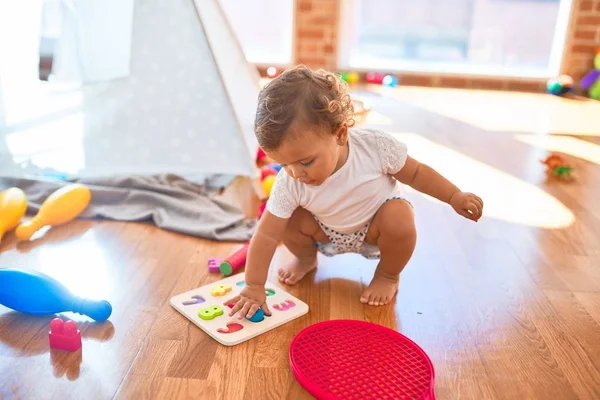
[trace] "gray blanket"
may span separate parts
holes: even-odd
[[[132,176],[126,177],[82,178],[69,181],[0,177],[0,190],[15,186],[21,188],[27,194],[29,214],[37,212],[41,204],[52,192],[71,182],[84,184],[89,187],[92,193],[91,203],[81,216],[83,218],[101,218],[125,221],[150,221],[160,228],[198,237],[223,241],[244,241],[249,239],[254,229],[254,222],[245,219],[241,210],[224,202],[212,198],[220,188],[206,184],[193,183],[179,176],[167,174],[153,177]]]

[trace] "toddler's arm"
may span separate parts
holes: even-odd
[[[250,242],[245,270],[246,276],[246,285],[242,290],[239,295],[225,302],[227,304],[236,303],[229,313],[230,317],[240,310],[239,318],[241,319],[245,316],[251,318],[260,306],[266,314],[271,314],[266,303],[265,284],[267,277],[270,264],[278,244],[282,237],[287,225],[288,219],[277,218],[266,210],[261,218],[256,231],[253,236]]]
[[[406,163],[402,169],[393,176],[402,183],[408,185],[421,192],[429,195],[452,206],[456,212],[468,219],[475,221],[479,220],[482,214],[483,206],[483,201],[477,196],[471,193],[460,192],[460,189],[432,168],[419,162],[411,157],[407,157]]]

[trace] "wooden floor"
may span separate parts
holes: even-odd
[[[226,255],[234,244],[214,243],[156,229],[151,225],[102,221],[79,221],[49,231],[33,243],[16,244],[11,233],[0,245],[0,266],[34,268],[57,277],[79,294],[107,298],[115,310],[109,322],[94,324],[76,316],[84,337],[82,353],[49,352],[47,334],[51,317],[26,316],[0,308],[0,399],[301,399],[310,398],[294,379],[287,362],[290,341],[303,328],[320,321],[343,318],[366,320],[397,329],[421,345],[431,358],[436,370],[437,399],[600,399],[600,135],[600,105],[530,95],[414,89],[408,88],[367,96],[374,109],[367,123],[390,131],[408,142],[410,153],[456,180],[464,190],[474,191],[486,201],[485,216],[477,225],[459,217],[447,206],[412,191],[406,192],[416,209],[419,237],[415,254],[402,275],[400,291],[394,304],[379,308],[360,305],[358,297],[372,275],[375,263],[350,255],[324,260],[316,272],[289,291],[309,304],[310,314],[231,349],[218,344],[169,306],[169,297],[220,278],[207,273],[207,258]],[[549,150],[559,148],[575,166],[576,180],[570,183],[546,182],[541,160]],[[289,255],[282,249],[273,265]],[[245,207],[253,203],[243,194]],[[569,120],[579,129],[571,132]]]

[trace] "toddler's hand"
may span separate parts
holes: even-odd
[[[454,209],[457,213],[470,220],[477,221],[481,218],[483,210],[483,201],[477,196],[471,193],[461,192],[457,192],[452,196],[450,200],[450,204]]]
[[[230,310],[229,316],[233,316],[236,312],[240,311],[238,319],[243,319],[245,315],[250,319],[260,307],[268,315],[272,315],[266,303],[266,298],[265,287],[262,285],[247,285],[242,290],[239,295],[225,302],[224,305],[235,303],[234,307]]]

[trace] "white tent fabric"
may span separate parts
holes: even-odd
[[[254,159],[258,146],[253,133],[253,121],[259,88],[259,76],[255,69],[248,64],[217,0],[135,0],[131,29],[130,74],[124,78],[65,87],[60,83],[39,83],[26,89],[14,85],[10,76],[0,76],[0,131],[0,175],[22,176],[31,174],[58,173],[70,176],[91,177],[118,175],[148,175],[170,173],[188,176],[211,174],[257,175]],[[82,16],[93,19],[94,13],[87,10]],[[73,26],[85,29],[85,20]]]

